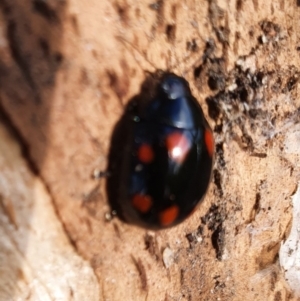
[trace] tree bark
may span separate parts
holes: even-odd
[[[299,142],[300,7],[299,1],[267,0],[160,1],[156,2],[122,1],[84,1],[0,0],[0,197],[0,300],[233,300],[299,300],[298,292],[287,282],[278,258],[281,243],[287,239],[292,225],[293,208],[291,200],[300,177]],[[112,132],[128,101],[138,94],[148,73],[159,69],[171,71],[186,78],[203,109],[214,132],[216,149],[213,178],[205,200],[194,214],[180,225],[163,231],[149,231],[127,224],[116,218],[109,221],[105,218],[110,209],[105,188],[105,179],[93,179],[93,173],[106,170]]]

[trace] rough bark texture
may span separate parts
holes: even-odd
[[[300,178],[299,137],[300,11],[299,1],[273,0],[146,1],[0,0],[0,7],[0,230],[0,300],[221,300],[299,300],[286,281],[278,261],[279,247],[289,233],[292,220],[291,198]],[[124,223],[117,219],[106,221],[104,217],[109,210],[105,188],[105,180],[96,180],[92,177],[94,170],[105,170],[112,131],[126,104],[139,90],[148,70],[167,69],[183,75],[188,80],[214,131],[216,142],[216,159],[212,182],[205,200],[194,215],[179,226],[164,231],[150,232]]]

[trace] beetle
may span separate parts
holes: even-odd
[[[169,72],[162,72],[158,75],[152,76],[145,83],[141,93],[130,102],[123,116],[115,129],[111,144],[108,168],[112,176],[107,179],[107,192],[112,207],[124,221],[150,229],[162,229],[173,226],[181,222],[189,216],[203,199],[210,182],[214,157],[214,140],[211,128],[205,118],[201,107],[193,95],[187,81],[181,77]]]

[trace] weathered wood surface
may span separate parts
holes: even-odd
[[[0,0],[0,223],[0,300],[148,300],[299,300],[286,281],[278,260],[279,247],[289,233],[292,221],[291,196],[295,193],[299,179],[299,98],[300,1],[267,0],[239,1],[160,1],[156,2],[124,1],[82,1]],[[170,69],[187,77],[215,133],[217,150],[214,176],[206,199],[194,215],[178,227],[158,232],[151,232],[123,223],[117,219],[107,222],[104,217],[109,210],[104,180],[94,180],[92,175],[95,170],[105,170],[111,133],[128,100],[138,93],[146,75],[145,70]]]

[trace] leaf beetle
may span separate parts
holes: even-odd
[[[107,187],[108,197],[112,207],[123,220],[150,229],[163,229],[178,224],[188,217],[202,200],[206,192],[210,182],[214,157],[214,140],[211,128],[205,118],[200,105],[192,94],[188,83],[185,79],[170,72],[163,72],[158,75],[152,76],[144,83],[141,93],[131,101],[121,119],[116,126],[112,137],[108,169],[112,175],[107,180]]]

